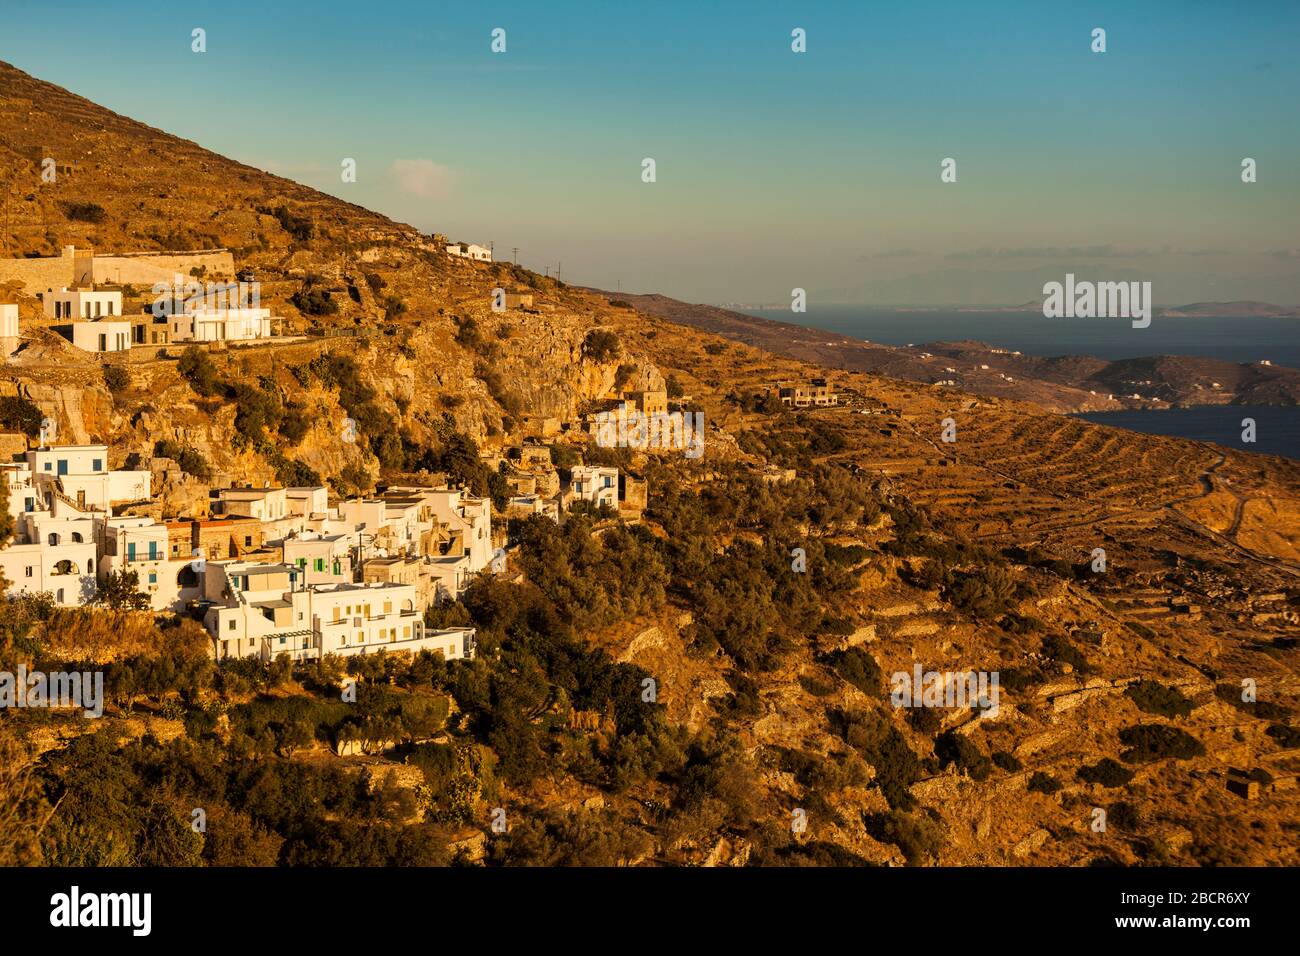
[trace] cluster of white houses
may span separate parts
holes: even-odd
[[[161,345],[171,343],[232,343],[261,341],[274,337],[273,318],[270,311],[241,300],[238,295],[214,296],[206,292],[178,301],[163,314],[123,315],[122,291],[97,289],[93,287],[50,289],[40,293],[45,316],[61,324],[53,326],[78,349],[92,353],[127,352],[134,345]],[[0,303],[0,354],[8,355],[17,349],[20,332],[17,305]]]
[[[270,661],[284,652],[297,661],[327,654],[352,655],[387,650],[438,650],[448,659],[473,656],[474,629],[426,629],[422,612],[432,604],[461,594],[472,576],[492,565],[491,503],[454,488],[391,487],[374,497],[330,503],[326,488],[233,488],[219,491],[211,518],[165,521],[128,512],[151,499],[151,472],[109,470],[104,444],[28,449],[23,460],[2,465],[16,531],[12,544],[0,549],[0,568],[11,592],[48,592],[59,606],[78,606],[94,600],[100,584],[116,571],[133,571],[153,610],[191,611],[202,618],[217,657],[256,657]]]

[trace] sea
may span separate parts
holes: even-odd
[[[1075,416],[1097,424],[1108,425],[1145,433],[1178,437],[1209,442],[1243,451],[1282,456],[1300,460],[1300,410],[1292,406],[1198,406],[1189,408],[1083,413]],[[1248,418],[1254,420],[1254,442],[1243,442],[1243,420]]]
[[[797,315],[788,309],[744,309],[745,313],[820,329],[887,345],[923,345],[930,342],[973,340],[1034,356],[1090,355],[1110,360],[1159,355],[1184,355],[1247,363],[1265,361],[1300,369],[1300,319],[1273,317],[1221,317],[1153,318],[1150,326],[1139,330],[1123,319],[1046,319],[1038,312],[1017,311],[895,310],[845,306],[821,306]],[[1128,411],[1080,414],[1085,420],[1141,432],[1207,441],[1236,449],[1300,459],[1300,408],[1289,406],[1206,406],[1182,409]],[[1255,419],[1255,443],[1242,442],[1243,418]]]
[[[810,306],[806,313],[793,313],[789,310],[741,310],[768,319],[822,329],[887,345],[918,345],[939,341],[975,340],[1035,356],[1090,355],[1110,360],[1160,355],[1186,355],[1246,363],[1264,361],[1300,369],[1300,319],[1279,317],[1228,318],[1224,317],[1152,318],[1149,328],[1135,329],[1127,319],[1048,319],[1036,312],[985,312],[880,310],[853,306]]]

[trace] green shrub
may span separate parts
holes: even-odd
[[[915,802],[908,789],[920,778],[922,769],[921,761],[908,746],[905,738],[889,718],[877,713],[871,713],[858,717],[845,717],[844,736],[847,742],[859,751],[876,772],[875,783],[891,806],[898,809],[910,809]]]
[[[616,356],[620,349],[620,344],[617,334],[612,331],[604,329],[594,329],[586,335],[583,345],[583,353],[586,358],[597,363],[607,362]]]
[[[877,841],[896,845],[903,854],[909,866],[918,865],[936,858],[943,846],[943,831],[941,826],[925,812],[913,815],[895,809],[881,814],[871,814],[864,817],[864,823],[869,834]]]
[[[118,365],[105,365],[103,371],[105,385],[112,394],[125,390],[130,384],[130,375],[126,368]]]
[[[213,396],[222,388],[216,368],[206,352],[198,346],[190,345],[183,352],[178,362],[177,371],[186,379],[197,394],[203,397]]]
[[[199,452],[187,446],[183,446],[176,442],[169,439],[163,439],[155,443],[154,454],[158,457],[172,459],[186,473],[199,479],[206,480],[210,478],[212,473],[210,466],[205,457]]]
[[[106,216],[105,210],[98,204],[91,202],[71,202],[63,204],[65,214],[70,221],[83,222],[93,224],[99,224],[103,222]]]
[[[1094,765],[1081,767],[1077,772],[1078,779],[1086,783],[1096,783],[1108,788],[1113,788],[1127,785],[1134,778],[1134,772],[1123,766],[1118,762],[1110,758],[1104,758]]]
[[[882,671],[872,655],[857,646],[838,653],[834,657],[833,668],[839,676],[869,696],[877,696],[881,691]]]
[[[29,437],[39,437],[42,421],[44,416],[40,408],[22,396],[0,396],[0,426],[21,432]]]
[[[1142,680],[1127,686],[1125,693],[1142,711],[1169,718],[1190,716],[1193,707],[1192,701],[1184,695],[1178,688],[1166,686],[1152,680]]]
[[[1022,768],[1022,762],[1011,753],[1004,751],[996,751],[991,754],[991,759],[994,764],[1001,769],[1009,773],[1019,772]]]
[[[987,779],[991,772],[992,762],[969,738],[952,729],[938,736],[935,742],[935,755],[943,768],[951,764],[956,766],[974,780],[981,781]]]
[[[1031,792],[1039,792],[1047,794],[1053,794],[1061,790],[1063,785],[1054,777],[1042,771],[1036,771],[1031,776],[1027,784],[1027,789]]]
[[[1278,742],[1280,746],[1286,749],[1293,749],[1300,746],[1300,729],[1282,724],[1273,724],[1264,732]]]
[[[1130,749],[1121,754],[1121,759],[1128,763],[1145,763],[1165,758],[1184,759],[1205,755],[1205,748],[1198,740],[1179,728],[1163,724],[1142,724],[1120,730],[1119,739]]]

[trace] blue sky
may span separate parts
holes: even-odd
[[[788,301],[791,287],[806,287],[815,301],[1024,301],[1038,295],[1042,276],[1075,272],[1152,279],[1157,302],[1250,297],[1300,304],[1300,62],[1300,4],[1165,3],[1111,4],[622,3],[236,2],[49,3],[7,0],[0,16],[0,57],[114,110],[426,229],[485,243],[539,271],[562,261],[567,280],[714,302]],[[1241,184],[1239,163],[1248,155],[1259,163],[1259,182]],[[344,156],[358,160],[359,182],[339,181]],[[957,183],[940,183],[939,162],[956,158]],[[1092,28],[1107,29],[1107,52],[1090,52]],[[658,182],[641,183],[642,158],[656,159]],[[807,53],[791,52],[790,30],[807,30]],[[207,53],[190,52],[193,28],[207,30]],[[506,53],[489,50],[495,27],[506,29]]]

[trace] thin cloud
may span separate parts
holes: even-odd
[[[1052,247],[987,248],[950,252],[944,258],[951,260],[1008,259],[1117,258],[1145,257],[1152,254],[1147,248],[1123,249],[1110,244],[1099,244],[1088,246]]]
[[[861,259],[878,259],[911,258],[919,256],[923,254],[916,250],[908,248],[895,249],[885,250],[863,255]]]
[[[418,197],[437,200],[446,198],[455,179],[455,174],[450,168],[426,159],[397,159],[388,167],[387,175],[401,191]]]

